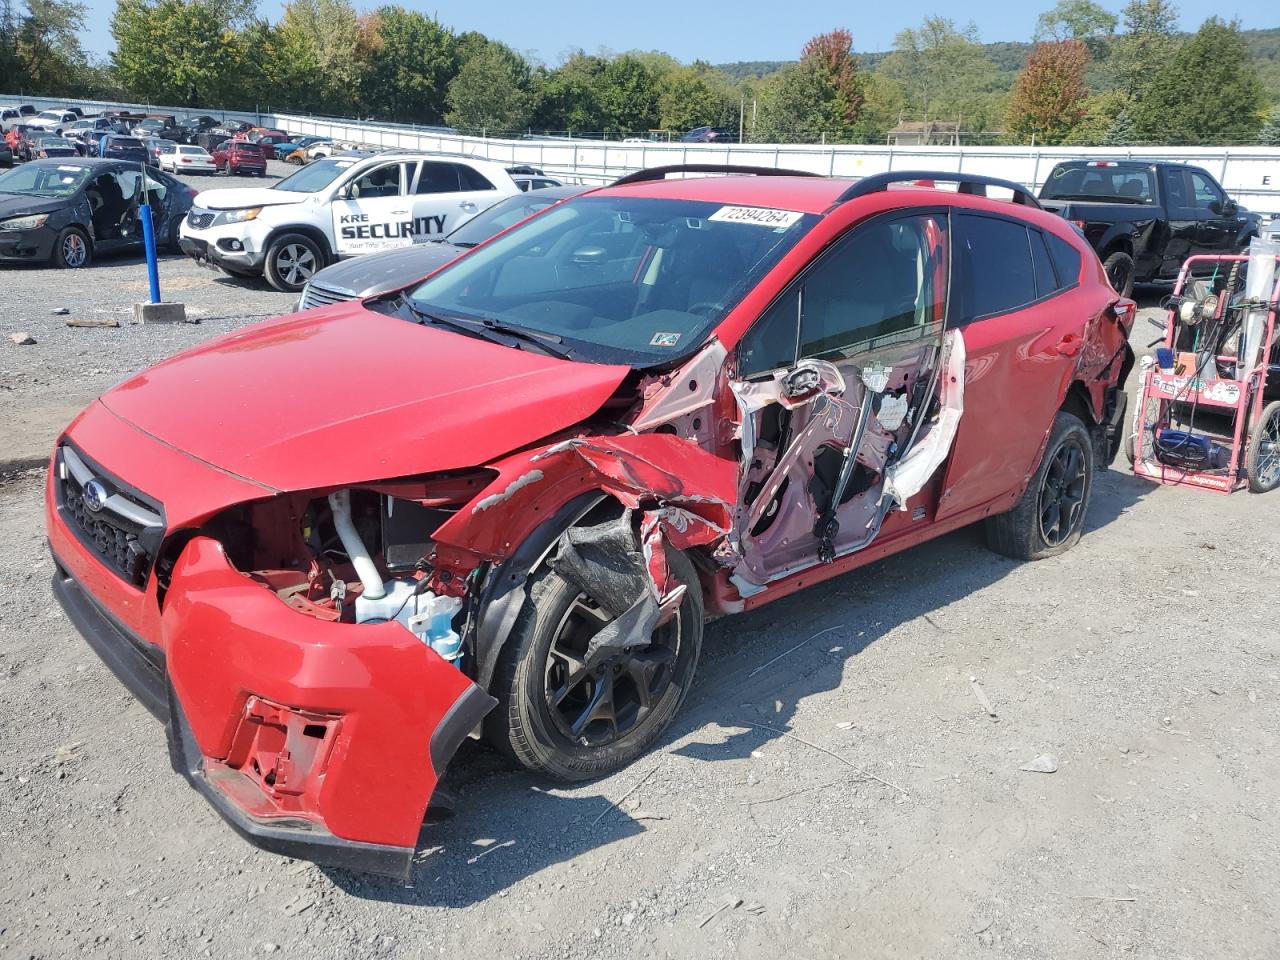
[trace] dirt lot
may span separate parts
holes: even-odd
[[[410,884],[350,875],[259,853],[239,840],[169,768],[161,729],[95,658],[52,601],[40,508],[42,472],[28,469],[0,484],[0,957],[429,957],[617,957],[1274,958],[1280,950],[1280,631],[1275,618],[1280,559],[1279,500],[1154,488],[1114,469],[1097,479],[1086,538],[1064,558],[1021,565],[986,552],[977,531],[963,531],[709,630],[699,682],[661,748],[618,776],[568,790],[507,768],[486,748],[466,747],[449,772],[459,815],[428,830]],[[0,450],[46,449],[74,410],[130,370],[254,317],[286,308],[287,296],[230,282],[180,261],[164,265],[164,280],[204,322],[181,328],[66,329],[52,308],[123,313],[145,288],[143,271],[130,260],[71,275],[40,270],[6,272],[4,330],[30,328],[41,344],[22,348],[0,339]],[[1018,769],[1042,753],[1058,758],[1052,775]],[[986,715],[969,679],[976,676],[999,717]]]

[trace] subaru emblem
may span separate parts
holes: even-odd
[[[102,482],[94,478],[86,482],[83,488],[83,497],[85,505],[90,511],[96,513],[102,510],[108,498],[108,491]]]

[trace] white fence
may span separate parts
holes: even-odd
[[[132,110],[180,115],[203,112],[278,127],[294,133],[322,135],[381,148],[399,148],[476,155],[510,164],[529,163],[566,180],[600,184],[632,171],[651,166],[697,162],[721,162],[802,170],[829,175],[855,177],[894,170],[929,170],[981,174],[1015,181],[1037,190],[1056,162],[1083,157],[1164,160],[1194,163],[1211,172],[1235,198],[1249,208],[1264,213],[1280,213],[1280,148],[1258,146],[1093,148],[1085,147],[897,147],[874,145],[804,145],[637,143],[559,139],[512,140],[447,134],[408,125],[263,112],[252,113],[145,105],[122,105],[19,97],[0,94],[0,103],[30,102],[42,106],[76,105],[93,110],[120,105]]]

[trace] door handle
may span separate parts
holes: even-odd
[[[459,207],[466,210],[474,210],[476,206],[475,202],[463,200],[459,203]]]
[[[394,210],[396,211],[391,211],[391,215],[396,216],[401,216],[405,215],[410,211],[406,210]]]
[[[1080,337],[1074,334],[1067,334],[1053,346],[1060,355],[1068,357],[1075,356],[1083,348],[1084,340]]]

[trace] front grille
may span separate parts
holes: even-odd
[[[306,287],[301,300],[300,309],[304,310],[351,300],[353,296],[349,293],[337,291],[318,286],[314,283],[310,283]]]
[[[69,445],[59,449],[58,474],[59,510],[68,526],[86,546],[93,550],[103,563],[126,581],[138,587],[144,586],[151,570],[156,552],[164,533],[165,522],[159,505],[96,468]],[[85,492],[90,483],[95,484],[95,501],[101,504],[98,510],[91,509]]]
[[[195,229],[206,229],[210,227],[216,217],[216,212],[197,210],[197,208],[191,208],[188,213],[187,220],[188,225]]]

